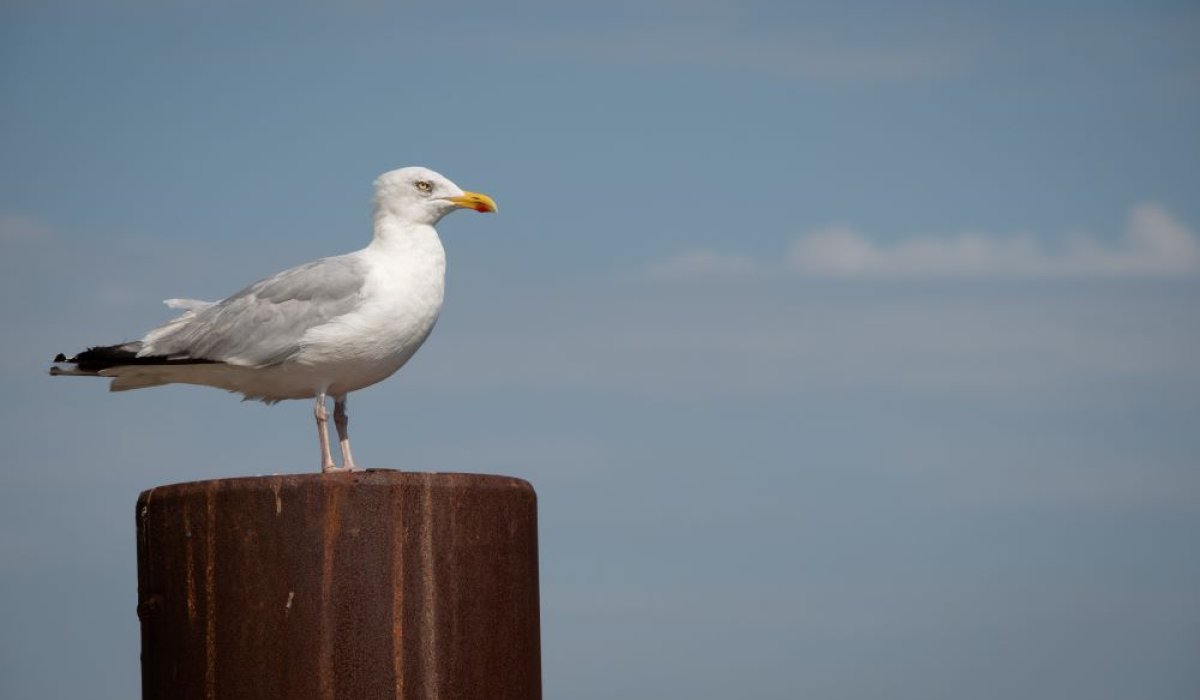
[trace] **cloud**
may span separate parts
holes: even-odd
[[[1057,249],[1024,234],[1007,237],[971,232],[949,237],[918,236],[891,245],[874,242],[852,226],[836,225],[812,231],[792,242],[781,264],[703,250],[689,251],[649,267],[651,276],[673,278],[724,277],[754,274],[791,274],[809,277],[859,279],[964,278],[1008,278],[1159,277],[1193,275],[1200,272],[1200,238],[1159,204],[1147,203],[1133,207],[1121,238],[1109,244],[1088,235],[1072,235]]]
[[[648,271],[652,277],[667,279],[674,279],[698,276],[711,277],[742,277],[756,275],[762,273],[762,266],[753,259],[747,256],[717,254],[712,251],[697,249],[680,254],[660,263],[652,265]]]
[[[0,214],[0,245],[38,242],[48,240],[51,236],[50,229],[40,222],[23,216],[4,214]]]
[[[915,238],[891,247],[876,245],[854,229],[844,226],[834,226],[807,234],[793,243],[787,257],[787,266],[800,274],[819,276],[922,275],[978,275],[1034,269],[1043,257],[1032,242],[1024,238],[1004,240],[970,232],[951,239]]]
[[[889,44],[868,44],[840,41],[813,31],[800,36],[794,33],[736,30],[723,23],[694,23],[579,35],[529,37],[514,48],[527,52],[531,51],[625,64],[744,71],[809,82],[830,83],[898,83],[933,80],[956,76],[968,71],[975,58],[969,44],[945,39],[895,41]]]
[[[599,37],[573,37],[569,39],[542,39],[539,43],[542,50],[628,63],[742,70],[818,82],[851,83],[860,82],[883,83],[935,79],[962,73],[969,62],[962,47],[948,44],[932,46],[915,44],[887,46],[845,45],[817,37],[803,41],[792,36],[782,37],[758,34],[740,34],[724,29],[717,31],[705,27],[680,29],[675,27],[665,35],[660,32],[635,32]]]

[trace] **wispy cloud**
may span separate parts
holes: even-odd
[[[970,77],[978,84],[994,85],[1016,75],[1023,90],[1063,90],[1113,96],[1114,75],[1130,77],[1162,56],[1171,57],[1153,70],[1156,80],[1121,80],[1121,90],[1161,91],[1165,85],[1178,94],[1194,90],[1195,57],[1191,51],[1193,19],[1186,10],[1159,9],[1154,13],[1046,11],[1031,23],[1020,11],[942,8],[937,12],[914,12],[905,4],[872,3],[869,13],[854,5],[771,7],[772,3],[670,0],[654,3],[609,2],[589,23],[577,11],[558,9],[550,3],[528,19],[497,34],[494,18],[487,14],[488,24],[473,28],[471,44],[550,59],[652,67],[681,67],[762,75],[799,83],[832,85],[933,84]],[[462,25],[455,24],[453,40],[461,39]]]
[[[523,43],[522,50],[535,50],[622,63],[741,70],[809,81],[843,83],[888,83],[940,78],[965,72],[974,60],[969,49],[961,43],[944,41],[927,44],[857,45],[836,42],[820,36],[802,38],[749,32],[740,33],[723,26],[691,25],[659,31],[625,31],[602,36],[591,35],[552,39],[542,38]]]
[[[687,251],[664,261],[651,265],[649,271],[652,276],[666,279],[696,277],[742,277],[762,274],[765,266],[749,256],[720,254],[712,251],[699,249]]]
[[[946,237],[918,236],[892,244],[877,243],[850,225],[834,225],[803,234],[791,244],[782,260],[769,261],[705,250],[691,250],[650,266],[649,273],[658,278],[684,278],[790,274],[813,277],[857,279],[1084,277],[1158,277],[1200,274],[1200,238],[1159,204],[1145,203],[1133,208],[1120,239],[1109,244],[1089,235],[1072,235],[1061,246],[1051,247],[1026,234],[1003,236],[971,232]]]
[[[25,243],[48,240],[51,236],[50,228],[36,220],[22,216],[7,214],[0,214],[0,245]]]

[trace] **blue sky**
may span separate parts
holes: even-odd
[[[356,456],[367,466],[508,473],[532,480],[541,498],[544,675],[547,697],[1194,698],[1200,691],[1200,555],[1200,313],[1200,11],[1186,2],[898,3],[637,2],[416,5],[386,3],[150,3],[8,2],[0,13],[0,310],[8,351],[0,355],[0,431],[8,456],[0,484],[0,689],[5,698],[131,697],[138,692],[132,504],[139,490],[167,482],[316,468],[309,404],[254,405],[188,386],[109,396],[102,382],[51,380],[43,374],[53,353],[135,337],[169,317],[162,298],[218,298],[261,276],[368,241],[370,181],[384,169],[422,163],[498,200],[499,216],[453,215],[440,225],[450,262],[446,309],[429,343],[399,375],[352,398]]]

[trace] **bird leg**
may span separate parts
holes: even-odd
[[[346,394],[334,396],[334,420],[342,456],[343,469],[352,470],[357,468],[352,457],[348,433],[348,416],[346,410]]]
[[[338,471],[331,453],[327,425],[327,414],[325,402],[326,395],[323,391],[317,394],[314,412],[316,421],[321,452],[321,468],[322,472]]]

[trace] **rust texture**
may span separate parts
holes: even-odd
[[[303,474],[215,480],[158,487],[142,493],[137,504],[139,615],[141,622],[143,699],[148,700],[246,700],[439,699],[535,700],[541,697],[536,497],[527,481],[501,476],[370,470],[339,474]]]

